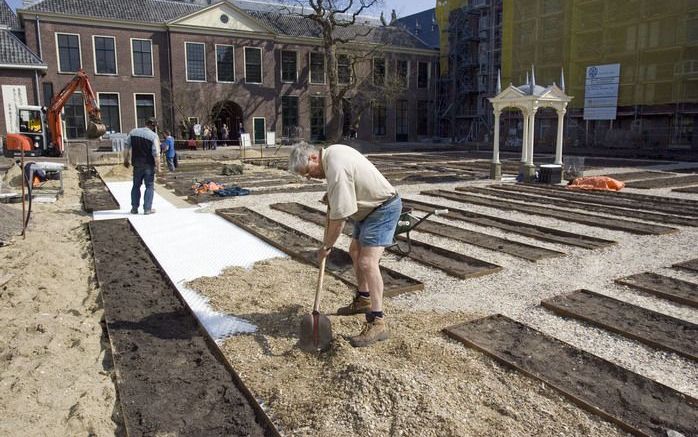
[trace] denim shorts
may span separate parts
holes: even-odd
[[[352,238],[358,240],[362,246],[373,247],[386,247],[392,245],[397,224],[402,211],[402,203],[400,197],[396,196],[387,203],[380,206],[370,213],[367,217],[360,221],[354,223]]]

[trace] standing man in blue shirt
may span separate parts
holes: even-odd
[[[154,117],[147,120],[146,127],[138,128],[132,130],[125,142],[125,146],[124,166],[128,168],[129,164],[133,165],[133,184],[131,192],[131,214],[138,214],[138,210],[140,202],[140,187],[145,182],[145,192],[143,206],[144,210],[144,214],[148,215],[156,212],[152,207],[154,192],[154,183],[155,173],[160,171],[160,142],[156,132],[157,128],[157,121]]]
[[[164,130],[165,140],[164,139],[165,147],[165,153],[167,165],[170,172],[174,172],[176,167],[175,164],[175,144],[174,139],[171,135],[171,132],[168,130]]]

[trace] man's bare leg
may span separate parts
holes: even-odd
[[[356,239],[352,239],[350,244],[349,251],[350,255],[352,259],[352,263],[355,274],[357,281],[358,290],[361,291],[370,292],[369,285],[360,268],[359,267],[359,260],[362,249],[360,242]]]
[[[370,292],[371,306],[371,310],[375,312],[382,312],[383,288],[384,286],[382,276],[380,272],[379,261],[384,251],[384,247],[370,247],[362,246],[359,253],[358,262],[358,269],[362,279],[366,284]]]

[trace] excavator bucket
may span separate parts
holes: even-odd
[[[98,138],[106,133],[106,128],[105,124],[100,121],[102,120],[90,120],[87,127],[86,136],[89,138]]]

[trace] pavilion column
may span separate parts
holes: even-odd
[[[535,115],[538,109],[534,107],[530,110],[528,121],[529,125],[527,131],[527,150],[525,155],[526,159],[525,163],[523,165],[523,178],[524,182],[533,182],[535,179],[535,166],[533,163],[534,139]]]
[[[490,177],[495,180],[501,180],[501,163],[499,158],[500,136],[500,119],[501,111],[497,107],[494,111],[494,124],[493,147],[493,155],[492,157]]]
[[[557,132],[556,146],[555,159],[554,164],[562,166],[562,157],[563,135],[564,117],[567,110],[563,108],[557,110],[558,119]]]
[[[522,144],[522,148],[521,163],[523,164],[527,162],[528,139],[529,117],[527,112],[522,112],[523,116],[523,121]]]

